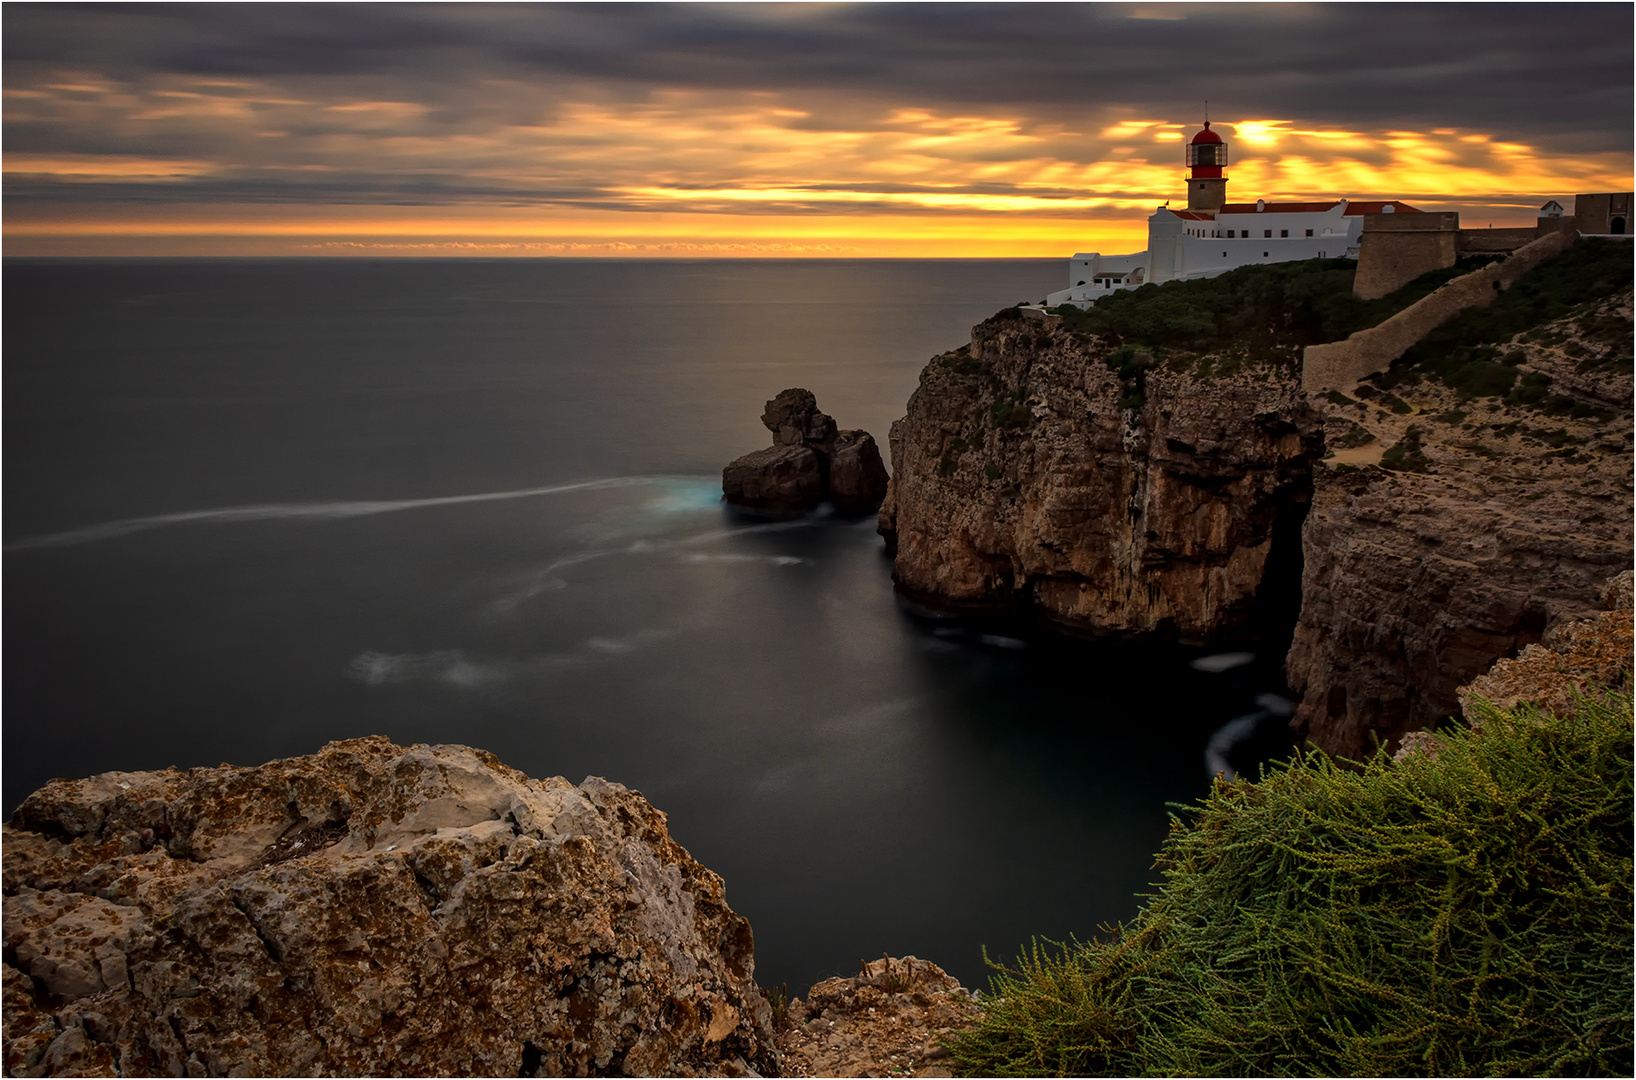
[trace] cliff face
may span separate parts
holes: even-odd
[[[1542,637],[1553,624],[1596,611],[1602,587],[1632,560],[1631,306],[1627,252],[1588,242],[1513,284],[1499,299],[1436,328],[1391,369],[1354,391],[1303,394],[1293,365],[1248,365],[1231,340],[1216,339],[1216,357],[1172,351],[1164,363],[1128,344],[1116,350],[1051,320],[1006,311],[974,329],[971,345],[932,360],[890,437],[894,474],[880,518],[900,587],[911,595],[965,605],[1028,603],[1073,628],[1117,634],[1173,633],[1185,641],[1205,641],[1233,631],[1300,566],[1299,612],[1286,672],[1298,703],[1293,732],[1336,754],[1354,757],[1458,713],[1457,687]],[[1193,316],[1163,291],[1153,294],[1159,327]]]
[[[688,1075],[775,1069],[770,1008],[754,983],[751,929],[725,904],[723,882],[669,838],[664,817],[637,794],[605,781],[531,780],[481,751],[455,746],[401,748],[377,736],[331,744],[315,755],[246,768],[126,773],[49,784],[21,805],[4,832],[5,1064],[7,1075]]]
[[[1290,555],[1308,496],[1311,465],[1321,451],[1320,415],[1302,396],[1293,373],[1268,366],[1230,374],[1164,367],[1144,352],[1115,353],[1065,331],[1056,320],[1002,315],[975,327],[969,347],[933,359],[890,435],[893,479],[880,515],[880,530],[895,551],[895,581],[910,594],[965,605],[1030,604],[1067,626],[1108,634],[1164,633],[1199,642],[1242,628],[1251,617],[1270,559]]]
[[[1382,395],[1324,402],[1331,444],[1350,444],[1319,468],[1304,540],[1304,602],[1287,663],[1289,682],[1299,700],[1294,729],[1331,752],[1355,757],[1367,753],[1376,739],[1387,742],[1460,713],[1456,691],[1495,662],[1541,640],[1551,625],[1597,612],[1607,579],[1630,567],[1632,552],[1631,372],[1628,358],[1630,293],[1536,328],[1501,345],[1520,388],[1541,387],[1535,401],[1466,400],[1441,383],[1428,380],[1392,387],[1391,410]],[[1624,325],[1623,342],[1606,328]]]

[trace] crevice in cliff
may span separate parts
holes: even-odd
[[[1269,657],[1277,657],[1280,664],[1290,648],[1303,602],[1303,530],[1312,499],[1313,481],[1309,472],[1285,485],[1270,534],[1268,554],[1251,613],[1250,630]]]

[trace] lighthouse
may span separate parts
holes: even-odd
[[[1227,181],[1223,171],[1228,162],[1228,146],[1210,127],[1210,122],[1206,119],[1202,130],[1196,134],[1187,147],[1186,164],[1190,167],[1187,181],[1188,209],[1210,213],[1218,212],[1225,204],[1225,190]]]
[[[1226,201],[1228,145],[1207,121],[1186,145],[1186,210],[1162,205],[1148,218],[1148,249],[1124,255],[1075,254],[1069,264],[1068,288],[1047,295],[1046,307],[1068,303],[1084,307],[1113,292],[1171,281],[1212,277],[1243,266],[1312,259],[1357,258],[1364,220],[1373,215],[1419,214],[1418,209],[1397,200],[1381,202],[1331,198],[1313,201],[1269,201],[1230,203]]]

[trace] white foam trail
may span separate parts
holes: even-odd
[[[1231,720],[1213,733],[1207,745],[1205,753],[1207,770],[1213,775],[1221,775],[1227,782],[1238,779],[1238,774],[1226,756],[1236,744],[1252,736],[1261,722],[1268,717],[1269,713],[1262,711]]]
[[[565,588],[567,583],[556,572],[561,569],[600,558],[622,555],[661,554],[679,549],[748,534],[806,527],[812,524],[811,520],[799,519],[697,533],[672,540],[638,540],[623,547],[592,550],[564,557],[527,576],[523,586],[497,599],[492,606],[493,611],[501,613],[509,612],[544,592]],[[750,558],[770,558],[779,565],[792,565],[787,560],[808,561],[790,556],[750,556]],[[736,561],[737,557],[729,555],[722,558]]]
[[[502,685],[519,678],[535,677],[629,655],[652,643],[673,637],[674,631],[660,627],[639,631],[623,639],[591,637],[570,652],[535,656],[524,660],[487,660],[470,658],[462,650],[445,650],[416,654],[390,654],[373,651],[362,652],[350,662],[345,672],[348,677],[371,686],[413,683],[439,683],[465,690],[485,689]]]
[[[632,486],[653,483],[658,477],[621,477],[505,491],[413,499],[266,504],[193,511],[118,520],[74,530],[21,539],[4,545],[6,551],[66,546],[94,542],[173,525],[190,524],[214,524],[291,519],[330,520],[351,518],[425,508],[538,497],[572,492]]]
[[[694,553],[682,556],[681,561],[688,563],[755,563],[764,562],[779,566],[791,566],[809,563],[813,560],[792,556],[771,556],[744,554],[718,554]]]
[[[1005,636],[990,634],[984,634],[978,639],[984,644],[996,647],[1014,650],[1022,650],[1027,648],[1027,642],[1023,640]]]
[[[1247,652],[1229,652],[1200,657],[1192,661],[1190,665],[1193,669],[1209,673],[1219,673],[1254,662],[1255,654]]]

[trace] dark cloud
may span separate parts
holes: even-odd
[[[494,80],[518,81],[543,97],[586,84],[637,94],[660,88],[855,96],[923,107],[950,105],[1007,107],[1054,119],[1112,105],[1175,118],[1192,117],[1208,98],[1220,117],[1297,117],[1303,122],[1353,126],[1463,127],[1582,152],[1626,146],[1632,125],[1632,6],[1610,4],[829,5],[7,5],[3,21],[8,86],[61,69],[88,70],[131,82],[162,74],[289,81],[360,79],[448,111],[446,123],[505,106],[480,90]]]

